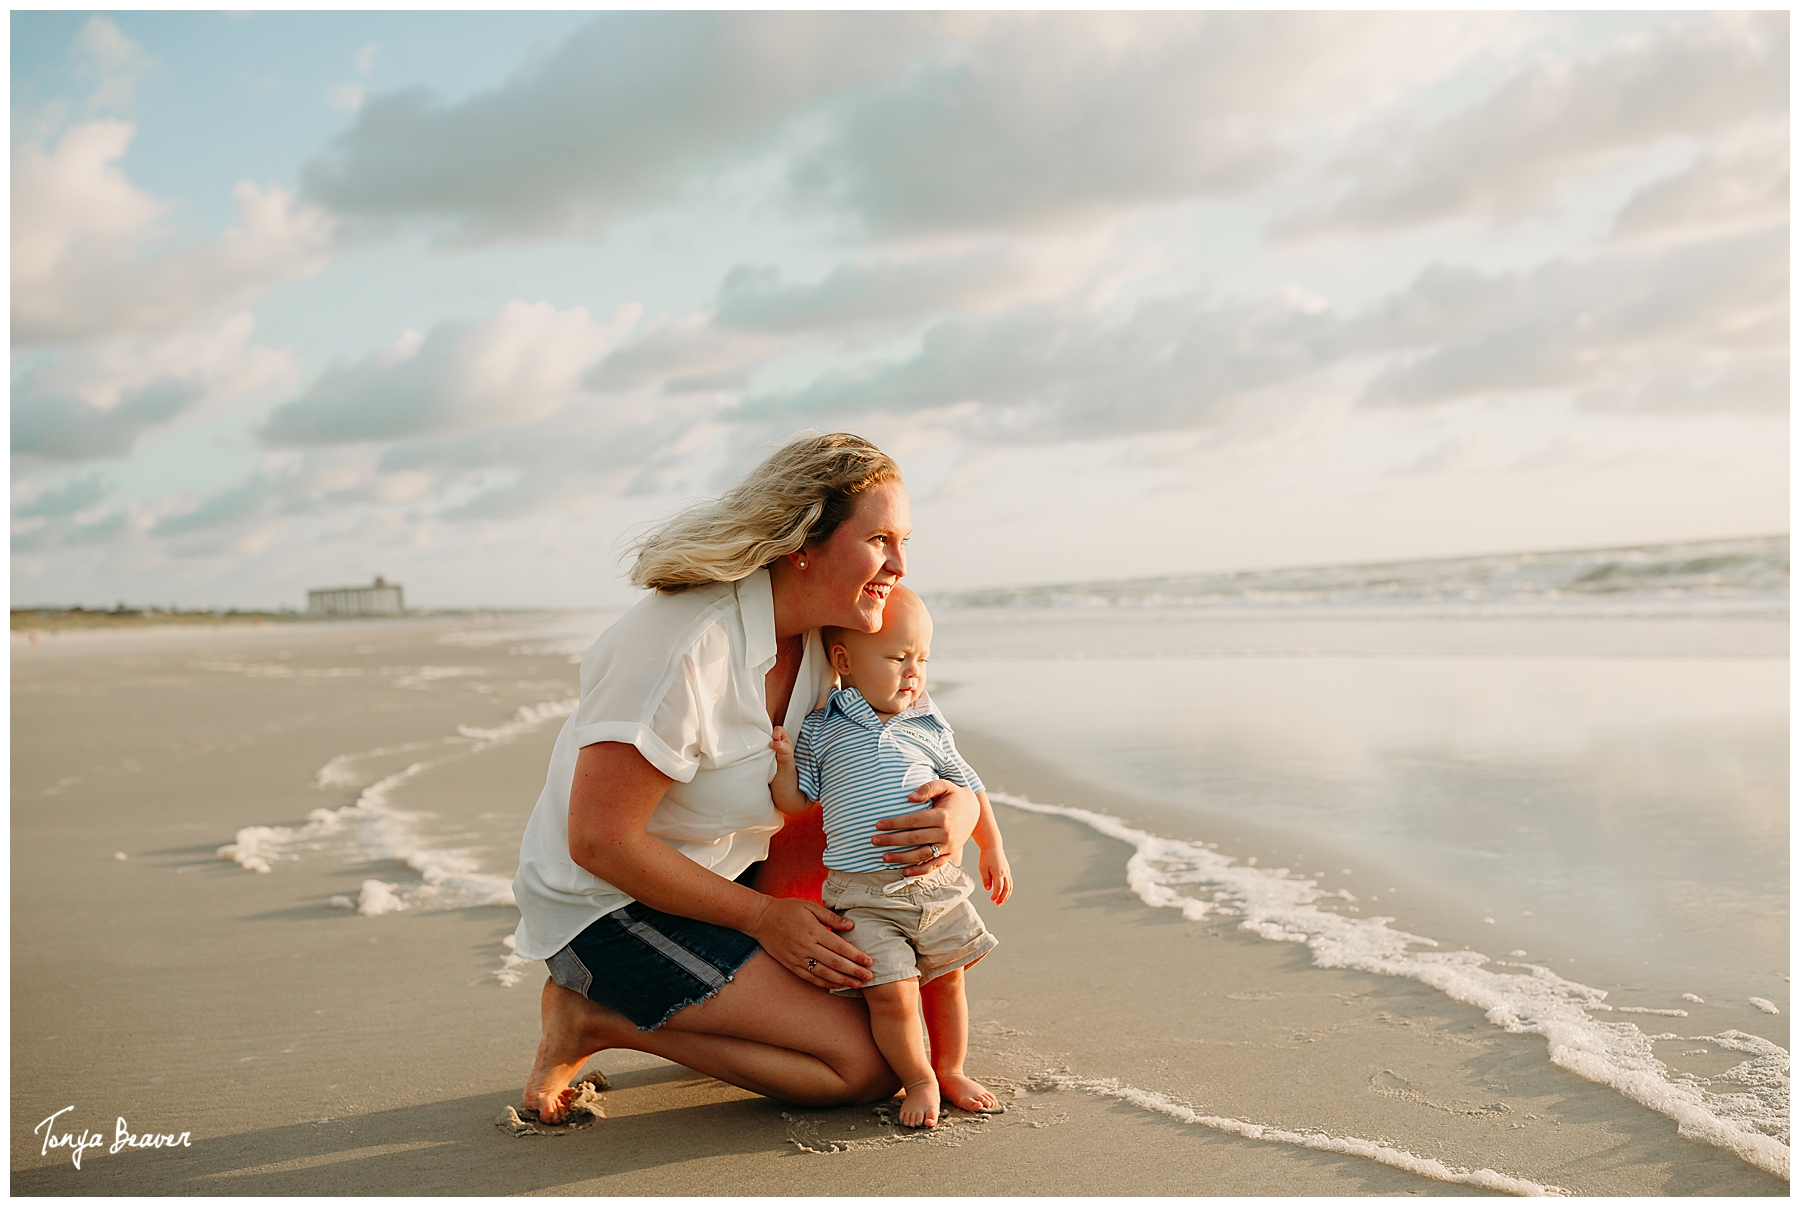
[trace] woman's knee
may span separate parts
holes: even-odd
[[[846,1104],[857,1105],[885,1100],[892,1097],[901,1087],[901,1082],[877,1051],[873,1060],[867,1062],[845,1078],[846,1086]]]
[[[843,1085],[846,1104],[859,1104],[884,1100],[900,1090],[901,1081],[892,1071],[873,1038],[866,1013],[858,1011],[854,1018],[854,1025],[839,1033],[830,1051],[821,1055],[832,1067]]]

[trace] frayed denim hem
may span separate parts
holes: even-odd
[[[734,980],[736,972],[752,957],[762,949],[758,946],[753,948],[735,965],[728,970],[721,969],[724,978],[719,985],[711,987],[696,996],[690,997],[671,1006],[660,1019],[650,1026],[636,1026],[636,1030],[641,1033],[648,1033],[658,1030],[677,1014],[688,1007],[715,997],[723,988]]]

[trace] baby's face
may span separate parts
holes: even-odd
[[[847,686],[855,687],[876,712],[891,717],[915,705],[924,691],[932,630],[931,619],[922,606],[895,608],[891,598],[880,633],[842,632],[841,643],[832,649],[833,664]]]

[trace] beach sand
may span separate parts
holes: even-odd
[[[12,1191],[17,1194],[1428,1194],[1483,1193],[1508,1183],[1431,1179],[1376,1142],[1402,1137],[1412,1157],[1582,1194],[1787,1194],[1787,1185],[1718,1149],[1678,1137],[1674,1122],[1548,1064],[1541,1038],[1508,1034],[1422,984],[1311,967],[1307,951],[1149,908],[1125,886],[1130,848],[1068,819],[1000,809],[1020,890],[1003,909],[980,904],[1003,945],[971,974],[972,1073],[1003,1093],[1009,1111],[987,1119],[955,1113],[934,1133],[898,1133],[881,1107],[805,1110],[762,1099],[638,1053],[604,1052],[606,1119],[566,1135],[513,1137],[494,1125],[518,1093],[537,1037],[538,963],[503,984],[515,909],[417,892],[421,873],[380,852],[407,845],[425,868],[474,867],[461,884],[510,875],[560,717],[525,724],[517,712],[568,698],[576,681],[566,651],[495,625],[491,644],[465,618],[248,631],[136,632],[13,644]],[[312,837],[262,875],[215,854],[245,826],[303,823],[417,762],[428,764],[387,791],[389,815]],[[963,730],[961,746],[994,788],[1130,816],[1132,804]],[[412,907],[375,917],[332,905],[372,878],[393,886]],[[66,1106],[52,1130],[103,1134],[76,1169],[67,1149],[44,1151],[32,1127]],[[120,1115],[132,1133],[189,1133],[187,1147],[108,1153]],[[357,751],[342,778],[317,788],[319,770]]]

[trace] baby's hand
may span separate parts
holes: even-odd
[[[989,890],[991,901],[996,905],[1001,905],[1011,896],[1013,880],[1008,860],[1002,850],[989,851],[983,848],[978,864],[982,879],[983,887]]]
[[[775,752],[778,763],[792,761],[793,755],[793,744],[784,727],[776,726],[773,730],[773,738],[768,747]]]

